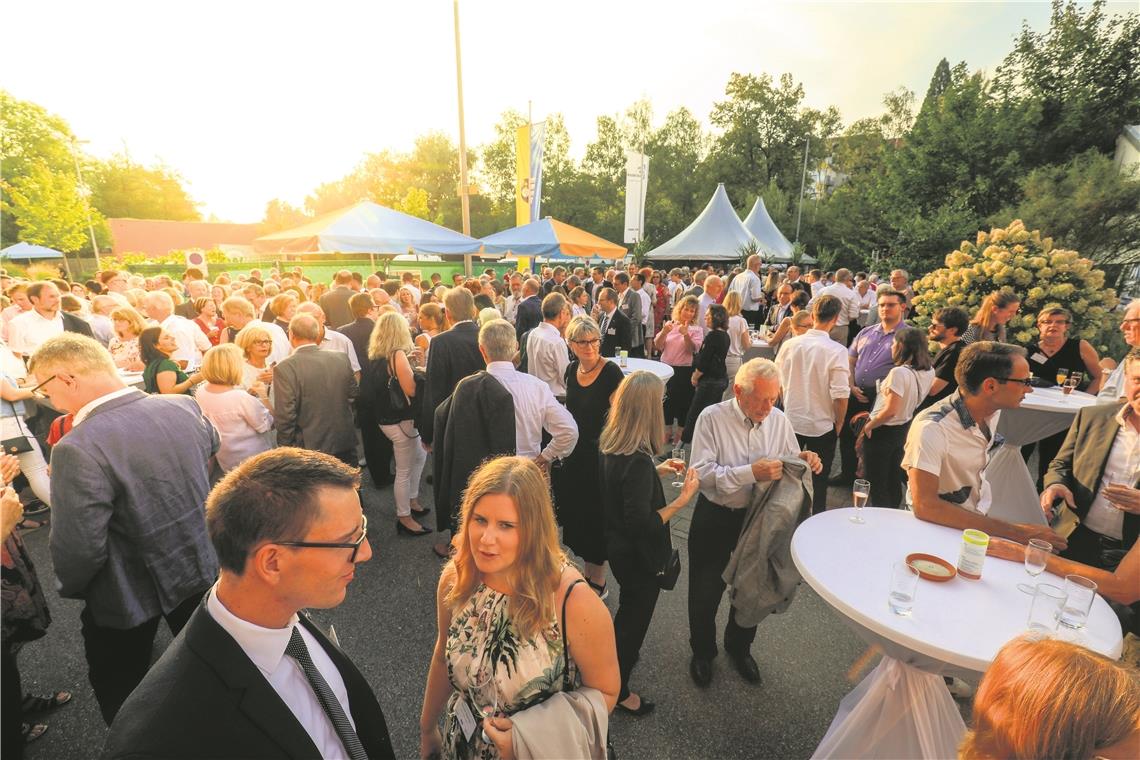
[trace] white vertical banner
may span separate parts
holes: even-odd
[[[650,160],[647,155],[634,151],[627,151],[625,223],[623,243],[638,243],[644,236],[645,203]]]

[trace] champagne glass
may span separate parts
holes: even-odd
[[[1037,539],[1031,539],[1026,546],[1024,556],[1024,566],[1027,573],[1034,579],[1045,570],[1048,556],[1052,553],[1053,546],[1048,542]],[[1035,594],[1036,584],[1018,583],[1017,588],[1024,593]]]
[[[1070,375],[1066,380],[1062,388],[1063,394],[1067,396],[1077,387],[1078,381],[1075,380],[1075,375]]]
[[[853,495],[854,511],[853,515],[849,518],[851,522],[861,524],[865,522],[861,512],[868,502],[870,490],[870,482],[864,479],[858,479],[854,481],[853,490]]]
[[[1068,370],[1062,369],[1058,369],[1056,376],[1056,382],[1058,386],[1064,386],[1068,376]]]
[[[1069,377],[1069,382],[1072,382],[1073,390],[1077,390],[1083,381],[1084,377],[1083,373],[1079,371],[1073,371]]]
[[[679,488],[684,485],[684,478],[683,474],[686,466],[686,451],[683,445],[677,445],[672,450],[671,455],[670,466],[674,468],[675,473],[671,485]]]
[[[493,662],[489,661],[484,666],[480,666],[470,677],[469,697],[472,704],[477,709],[476,718],[481,724],[482,718],[496,715],[498,710],[499,696],[497,682],[494,676]],[[488,745],[492,744],[491,740],[485,730],[481,730],[482,740]]]

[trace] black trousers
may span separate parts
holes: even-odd
[[[709,406],[720,402],[728,385],[728,379],[702,379],[697,384],[691,400],[682,434],[682,441],[687,444],[692,442],[696,421],[702,411]]]
[[[818,514],[827,510],[827,495],[828,481],[833,463],[836,449],[837,437],[833,428],[820,436],[807,436],[795,435],[801,449],[814,452],[819,456],[822,464],[821,473],[812,475],[813,485],[813,497],[812,514]]]
[[[863,446],[866,479],[870,481],[871,487],[868,507],[900,508],[903,499],[901,463],[909,424],[891,426],[884,426],[874,429],[870,438],[865,440]]]
[[[718,653],[716,639],[716,614],[726,586],[721,576],[736,545],[746,512],[745,509],[728,509],[713,503],[700,494],[691,520],[688,546],[689,564],[688,611],[690,630],[690,645],[694,656],[704,659],[713,659]],[[724,634],[724,649],[733,656],[747,655],[756,634],[756,627],[742,627],[736,623],[735,610],[731,610]]]
[[[1060,553],[1062,557],[1110,572],[1114,571],[1127,550],[1122,541],[1093,532],[1081,523],[1067,539],[1067,548]]]
[[[23,696],[20,675],[17,665],[15,649],[11,643],[5,643],[0,654],[0,721],[0,753],[5,759],[14,758],[18,760],[23,757],[25,744],[21,731],[23,720],[21,705]]]
[[[1037,450],[1039,455],[1036,480],[1037,489],[1043,490],[1043,478],[1048,469],[1051,462],[1059,452],[1068,431],[1066,430],[1032,443],[1022,446],[1020,450],[1023,458],[1027,464],[1033,452]]]
[[[81,628],[89,671],[89,678],[105,722],[109,727],[123,703],[146,674],[150,666],[153,644],[160,618],[155,617],[134,628],[126,629],[109,628],[96,624],[89,608],[85,607],[81,614]],[[177,636],[199,604],[206,590],[202,591],[190,596],[169,613],[163,615],[173,635]]]
[[[763,310],[742,310],[740,314],[749,326],[758,328],[763,324],[764,318],[764,314]]]
[[[623,702],[630,694],[629,683],[631,674],[639,659],[641,647],[648,630],[660,592],[655,576],[642,569],[633,557],[610,557],[610,566],[619,585],[618,607],[614,620],[614,627],[621,685],[618,699]]]
[[[850,428],[850,420],[857,414],[871,409],[877,393],[877,389],[873,386],[860,388],[869,401],[865,402],[859,401],[854,395],[850,396],[843,427],[839,439],[839,444],[841,459],[841,480],[850,484],[855,478],[857,463],[855,448],[856,439]]]
[[[393,456],[392,442],[381,432],[372,410],[364,406],[358,406],[357,421],[360,426],[362,445],[365,461],[375,487],[380,488],[395,482],[391,471],[391,464]]]
[[[644,343],[643,345],[629,348],[628,355],[631,358],[645,358],[646,354],[646,349]],[[634,328],[638,330],[642,328]]]

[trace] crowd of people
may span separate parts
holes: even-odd
[[[761,591],[788,578],[757,577],[741,557],[785,550],[790,539],[746,518],[760,510],[783,510],[795,522],[833,506],[827,488],[870,480],[870,506],[913,509],[917,519],[989,533],[991,555],[1019,562],[1030,538],[1051,542],[1050,572],[1085,574],[1116,607],[1126,630],[1140,628],[1140,301],[1122,313],[1125,357],[1101,357],[1073,332],[1074,315],[1059,304],[1036,314],[1040,339],[1025,348],[1008,344],[1005,327],[1022,303],[1013,290],[994,291],[973,315],[953,306],[936,312],[927,331],[910,323],[910,276],[768,267],[754,255],[736,268],[577,267],[451,278],[337,272],[330,283],[312,282],[300,267],[212,278],[191,267],[179,281],[107,269],[89,282],[3,280],[0,319],[4,455],[5,515],[3,750],[15,757],[47,728],[41,714],[71,701],[66,690],[42,697],[23,693],[15,654],[50,624],[45,593],[19,537],[50,522],[49,546],[60,596],[83,601],[82,632],[91,685],[110,732],[106,756],[270,757],[299,746],[301,756],[390,758],[393,748],[380,706],[359,670],[302,612],[341,604],[357,564],[372,556],[359,488],[364,471],[378,489],[392,486],[396,536],[419,538],[444,562],[437,593],[438,633],[423,700],[419,739],[423,757],[595,757],[607,751],[607,714],[649,715],[655,702],[631,687],[634,669],[662,590],[673,589],[682,566],[669,521],[695,498],[685,557],[691,679],[704,689],[715,681],[718,609],[727,592],[731,609],[721,641],[733,669],[749,684],[762,681],[752,650],[760,621],[774,610]],[[991,516],[987,463],[1001,443],[996,420],[1032,389],[1068,380],[1102,402],[1081,410],[1069,431],[1037,442],[1042,511],[1071,509],[1081,524],[1067,536],[1042,523],[1009,523]],[[1032,756],[998,704],[1013,697],[981,685],[968,756]],[[1073,731],[1073,746],[1103,748],[1139,737],[1134,695],[1131,718],[1104,722],[1104,736]],[[668,380],[609,361],[622,356],[656,360],[672,369]],[[162,620],[177,637],[158,664],[150,666],[154,638]],[[224,694],[247,687],[263,707],[237,715]],[[617,614],[606,611],[610,575],[617,586]],[[749,358],[764,345],[774,358]],[[671,500],[661,480],[677,484]]]

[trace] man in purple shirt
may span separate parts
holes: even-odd
[[[842,464],[841,474],[830,481],[830,485],[849,486],[854,482],[857,463],[855,449],[856,438],[851,430],[850,421],[857,414],[870,410],[874,403],[877,391],[877,382],[884,379],[894,365],[892,357],[892,346],[895,332],[902,324],[906,299],[904,294],[888,287],[880,287],[876,290],[879,322],[862,329],[851,344],[848,352],[851,371],[851,394],[840,438],[840,449]]]

